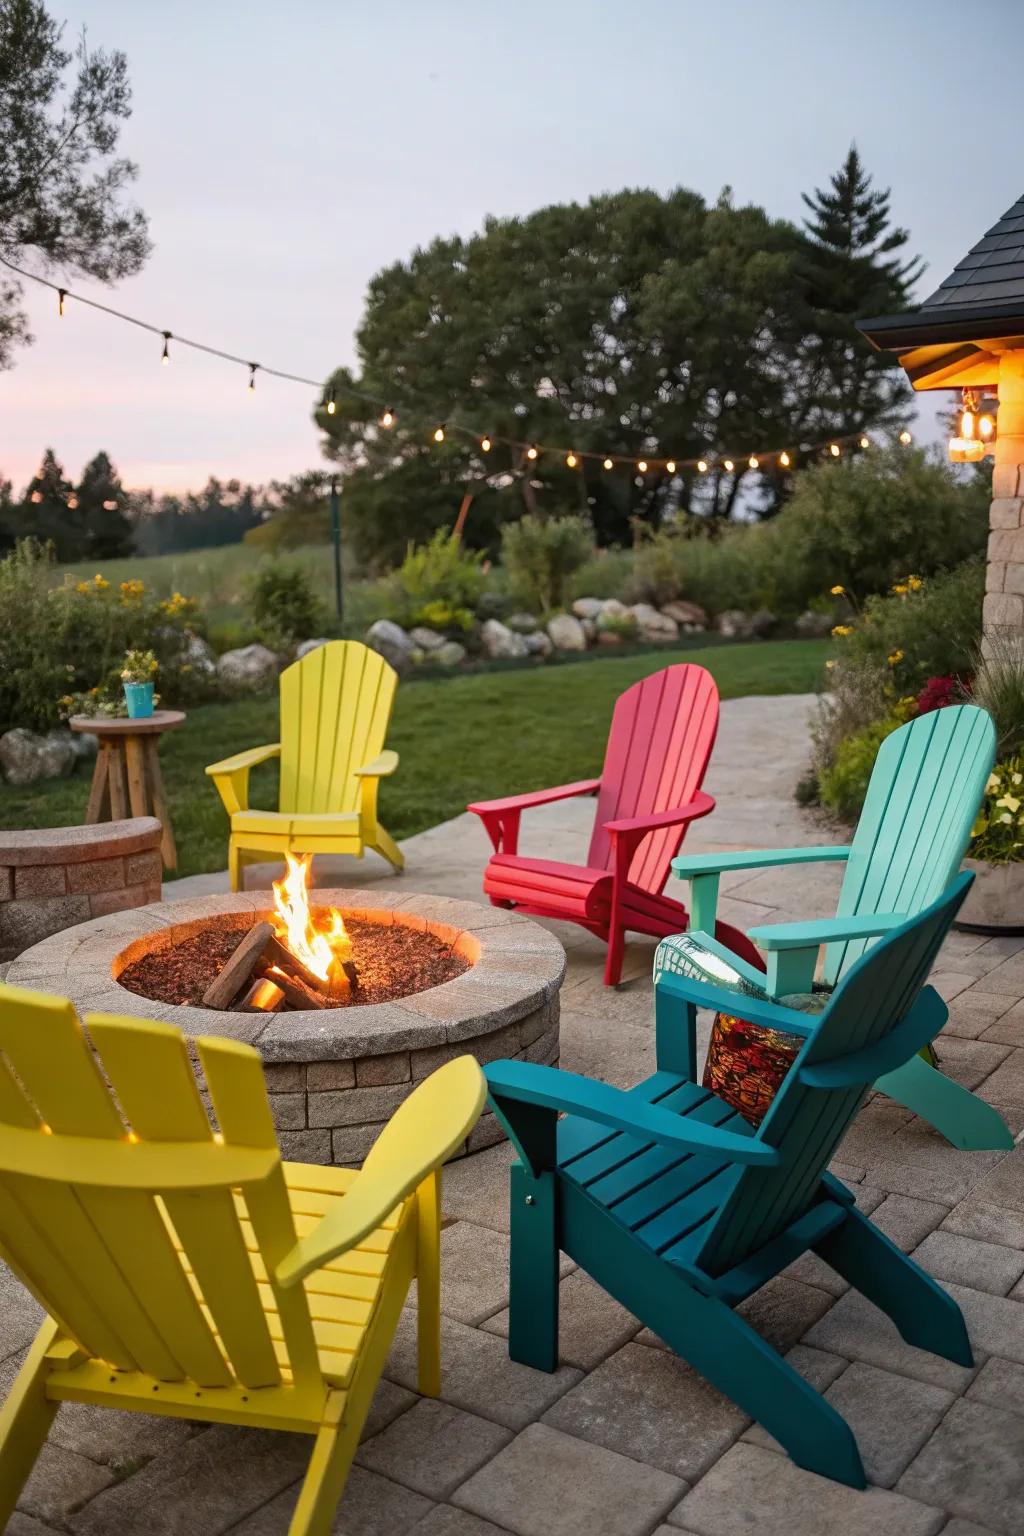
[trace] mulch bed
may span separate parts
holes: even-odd
[[[346,918],[346,927],[353,942],[353,956],[360,980],[346,1000],[332,1000],[330,1006],[366,1005],[398,999],[453,979],[468,970],[470,964],[433,935],[398,924],[377,924]],[[175,1005],[199,1005],[206,990],[244,936],[247,928],[212,926],[177,943],[151,952],[132,963],[117,977],[120,985],[137,994]]]

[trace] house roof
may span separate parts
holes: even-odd
[[[962,259],[938,287],[920,306],[903,313],[860,320],[857,327],[878,350],[895,352],[916,390],[991,385],[998,381],[998,354],[1009,346],[1024,346],[1024,199],[1022,195]]]

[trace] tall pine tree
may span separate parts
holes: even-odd
[[[82,558],[86,552],[86,542],[78,507],[75,503],[74,491],[52,449],[46,449],[38,472],[27,487],[21,507],[19,521],[19,537],[30,536],[44,543],[53,543],[55,556],[58,561],[72,561]]]
[[[133,530],[126,513],[128,496],[107,453],[101,450],[85,468],[77,491],[78,517],[85,539],[84,555],[89,558],[114,558],[130,554],[133,549]]]
[[[906,254],[909,232],[891,223],[890,190],[876,188],[854,144],[827,188],[801,195],[811,217],[804,220],[802,269],[809,312],[801,353],[801,385],[805,393],[799,423],[806,436],[818,436],[900,426],[907,419],[910,391],[892,355],[875,353],[856,329],[856,319],[908,308],[912,288],[925,269],[922,259]]]

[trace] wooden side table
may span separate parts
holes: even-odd
[[[161,733],[185,723],[185,712],[170,710],[157,710],[151,716],[139,719],[72,716],[68,723],[73,731],[95,735],[100,742],[86,815],[86,823],[121,820],[128,816],[155,816],[162,824],[161,852],[164,868],[174,870],[177,864],[176,850],[158,757],[158,744]]]

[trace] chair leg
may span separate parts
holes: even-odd
[[[857,1210],[850,1208],[845,1221],[814,1246],[820,1257],[890,1317],[907,1343],[963,1365],[974,1364],[970,1344],[961,1310],[952,1297]]]
[[[625,930],[622,926],[614,924],[610,927],[604,975],[604,986],[617,986],[620,981],[624,953],[625,937]]]
[[[387,831],[378,824],[373,841],[368,844],[388,862],[389,862],[397,873],[403,872],[405,863],[404,856],[398,846]]]
[[[46,1398],[45,1383],[48,1372],[46,1356],[57,1335],[57,1324],[48,1318],[41,1327],[0,1413],[0,1529],[6,1530],[22,1490],[31,1473],[60,1404]]]
[[[1012,1135],[1002,1118],[993,1107],[917,1055],[902,1066],[878,1079],[874,1086],[934,1125],[956,1147],[964,1150],[1009,1149],[1014,1145]]]
[[[548,1172],[535,1179],[519,1161],[510,1170],[511,1244],[509,1336],[510,1358],[550,1373],[558,1366],[558,1249],[556,1223],[556,1177]]]
[[[440,1247],[441,1215],[441,1175],[436,1170],[417,1187],[417,1309],[418,1387],[421,1395],[438,1398],[441,1387]]]
[[[335,1527],[335,1515],[359,1442],[364,1418],[345,1416],[338,1422],[325,1421],[317,1433],[310,1462],[288,1530],[288,1536],[330,1536]],[[337,1394],[343,1404],[345,1395]]]
[[[244,865],[241,856],[241,851],[233,836],[229,840],[229,872],[230,888],[232,892],[238,892],[244,888]]]

